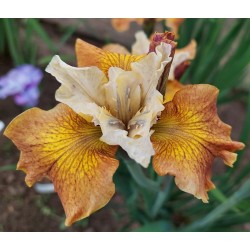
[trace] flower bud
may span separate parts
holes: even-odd
[[[155,50],[157,46],[161,44],[163,42],[171,45],[171,50],[170,57],[172,57],[172,60],[167,64],[166,65],[162,74],[160,78],[158,83],[157,88],[164,96],[165,93],[166,85],[168,78],[170,69],[173,59],[177,43],[173,41],[175,36],[174,33],[170,32],[165,32],[163,33],[155,33],[152,38],[152,40],[149,47],[149,53],[152,52],[156,52]]]

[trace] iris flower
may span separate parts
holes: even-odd
[[[138,55],[120,54],[103,50],[78,39],[76,43],[76,51],[78,62],[78,67],[69,66],[56,55],[45,70],[55,77],[62,84],[56,93],[56,99],[61,103],[51,110],[46,111],[36,108],[29,109],[17,117],[10,123],[5,131],[5,135],[14,142],[21,152],[17,168],[26,172],[26,182],[29,187],[44,177],[48,177],[53,182],[62,202],[66,215],[66,225],[70,225],[74,222],[88,216],[108,203],[116,190],[112,178],[120,163],[114,158],[119,145],[127,152],[128,156],[146,168],[153,156],[152,164],[156,172],[160,175],[174,175],[176,184],[180,189],[193,195],[204,202],[208,201],[207,191],[215,187],[211,180],[211,171],[212,163],[215,157],[220,157],[227,165],[232,166],[236,159],[235,151],[243,148],[244,144],[230,140],[231,127],[222,122],[217,115],[216,104],[218,89],[208,84],[189,85],[181,88],[174,94],[165,93],[167,79],[176,44],[172,41],[174,36],[169,32],[162,34],[156,34],[150,45],[147,54]]]

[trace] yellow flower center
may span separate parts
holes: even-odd
[[[100,59],[100,68],[108,77],[108,71],[110,67],[117,67],[122,69],[126,71],[130,71],[131,69],[131,63],[140,61],[145,55],[141,55],[137,56],[135,55],[121,54],[110,52],[104,52]]]

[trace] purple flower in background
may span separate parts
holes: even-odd
[[[42,71],[38,68],[28,64],[26,65],[22,65],[15,68],[11,70],[4,76],[0,77],[0,99],[4,99],[12,95],[16,104],[21,106],[30,107],[35,106],[38,102],[39,95],[39,91],[38,86],[43,76]]]
[[[3,122],[0,120],[0,133],[2,131],[5,126]]]

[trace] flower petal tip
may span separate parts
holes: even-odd
[[[76,52],[77,63],[78,67],[82,67],[97,66],[99,65],[100,56],[102,55],[103,51],[103,50],[78,38],[76,41],[75,46],[75,54]]]
[[[61,61],[61,59],[59,55],[54,55],[51,60],[50,62],[45,69],[46,72],[52,74],[53,74],[54,69],[59,65],[60,65]]]

